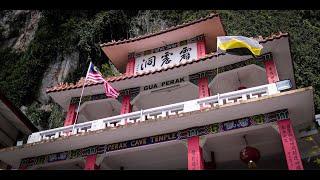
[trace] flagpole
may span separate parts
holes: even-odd
[[[79,101],[77,109],[76,114],[75,120],[73,124],[72,133],[74,130],[75,124],[76,124],[79,112],[81,102],[84,90],[85,85],[89,71],[90,71],[90,68],[92,64],[91,60],[89,66],[89,67],[86,74],[85,80],[83,84],[81,95]]]
[[[217,64],[218,62],[219,53],[218,50],[218,38],[217,41],[217,45],[216,49],[217,57]],[[218,79],[219,79],[218,75],[219,71],[218,70],[218,65],[217,68],[217,73],[216,78],[217,76],[217,90],[218,90],[219,85],[218,82],[219,82]],[[219,103],[220,97],[219,92],[217,91],[218,100],[218,105],[219,107]]]

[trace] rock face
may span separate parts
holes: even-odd
[[[156,10],[154,11],[147,10],[142,12],[141,12],[132,20],[130,26],[131,24],[130,32],[132,37],[138,36],[155,32],[168,28],[170,23],[166,20],[160,18],[160,14],[161,12]]]
[[[57,57],[57,59],[53,63],[49,65],[49,67],[45,73],[43,78],[39,92],[38,100],[43,104],[44,104],[48,103],[49,99],[49,97],[46,93],[47,86],[48,87],[50,87],[56,85],[61,82],[65,82],[64,81],[68,76],[71,73],[76,69],[79,63],[79,52],[75,51],[70,54],[62,56]]]
[[[27,47],[31,41],[34,37],[36,30],[38,26],[38,23],[41,17],[41,13],[38,11],[30,11],[30,15],[29,16],[27,16],[31,18],[27,20],[23,29],[23,31],[17,40],[13,48],[19,51],[25,51]]]
[[[0,13],[0,39],[1,45],[0,43],[0,48],[12,48],[18,51],[25,51],[32,40],[37,29],[39,22],[41,18],[41,12],[36,10],[7,10]]]

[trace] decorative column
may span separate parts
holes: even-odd
[[[203,170],[204,168],[204,161],[202,153],[202,149],[201,149],[199,140],[199,136],[195,136],[193,137],[192,137],[187,140],[188,154],[188,170]]]
[[[125,89],[120,91],[120,97],[119,95],[118,100],[122,103],[121,108],[120,114],[124,114],[132,112],[132,106],[130,102],[131,102],[131,100],[138,95],[140,91],[140,87],[134,87],[136,88]],[[125,123],[126,125],[126,122]]]
[[[134,53],[130,53],[128,56],[128,62],[126,68],[126,75],[133,75],[134,73],[135,64],[135,60]]]
[[[277,123],[281,138],[284,150],[288,168],[290,170],[302,170],[304,169],[303,166],[299,150],[294,133],[292,124],[290,119],[283,119],[285,120],[281,120],[277,121]]]
[[[76,114],[76,109],[77,105],[75,104],[70,104],[69,107],[66,118],[64,122],[64,126],[68,126],[73,124],[75,122]]]
[[[189,76],[189,81],[194,84],[198,86],[199,90],[199,98],[207,97],[210,96],[210,91],[208,86],[210,81],[214,78],[215,74],[216,73],[212,70],[207,70],[209,71],[204,71],[190,75]]]

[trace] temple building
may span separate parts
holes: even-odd
[[[27,141],[29,134],[30,136],[33,132],[37,132],[39,130],[32,123],[19,109],[14,106],[12,102],[8,100],[8,99],[4,94],[0,92],[0,149],[15,146],[19,146],[23,144],[23,141]],[[10,165],[0,160],[0,169],[10,169],[11,167]]]
[[[264,37],[254,37],[263,47],[263,54],[258,57],[217,52],[217,37],[227,35],[220,18],[218,14],[211,14],[206,17],[162,30],[158,32],[123,40],[110,42],[101,44],[102,50],[122,75],[106,78],[109,84],[120,92],[119,98],[109,98],[105,96],[103,83],[86,82],[79,110],[79,115],[75,124],[77,108],[84,81],[83,77],[76,84],[63,83],[47,89],[47,94],[67,112],[63,127],[32,133],[23,145],[0,149],[0,160],[17,169],[37,169],[138,170],[158,169],[179,170],[228,169],[280,169],[299,170],[308,169],[308,151],[313,145],[303,139],[312,135],[319,140],[317,129],[307,127],[315,127],[316,122],[312,87],[296,88],[293,63],[291,56],[289,34],[280,32]]]

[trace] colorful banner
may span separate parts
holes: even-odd
[[[108,152],[120,150],[130,148],[137,147],[159,143],[176,140],[188,139],[192,137],[218,133],[258,125],[264,124],[281,120],[288,119],[288,110],[280,110],[274,112],[247,117],[234,120],[197,127],[190,128],[174,132],[158,135],[136,139],[115,143],[102,145],[98,145],[79,149],[40,156],[22,159],[20,167],[27,167],[59,161],[63,160],[80,158],[81,157],[85,157],[89,155],[99,154],[103,154]]]

